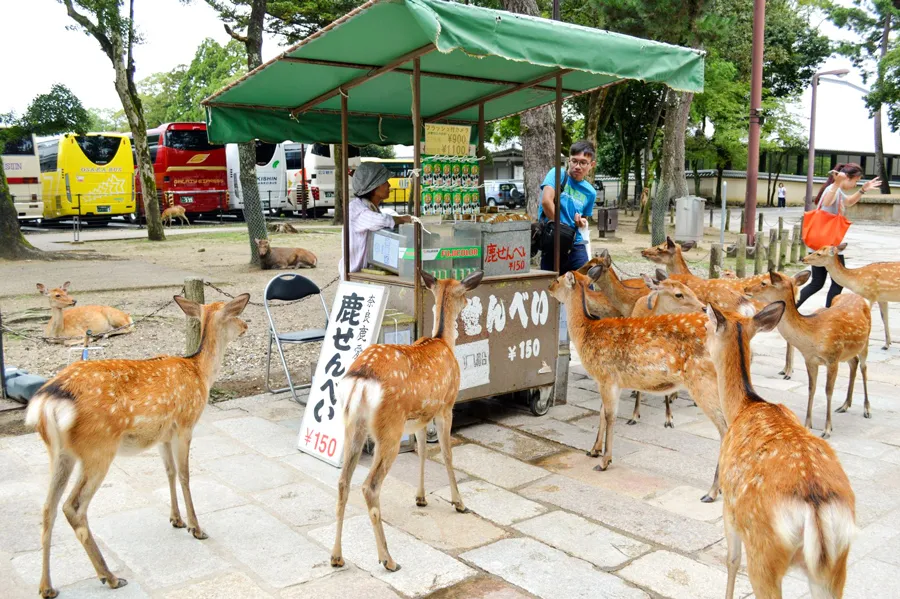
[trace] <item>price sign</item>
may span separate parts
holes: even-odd
[[[377,338],[382,322],[388,293],[386,287],[359,283],[341,282],[334,301],[300,429],[298,444],[300,450],[337,467],[341,465],[344,441],[343,407],[338,400],[337,387],[355,358]]]
[[[460,156],[465,156],[469,154],[470,149],[471,127],[460,125],[425,124],[425,153],[431,155]]]

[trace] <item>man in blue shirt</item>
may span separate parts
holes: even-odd
[[[585,246],[586,240],[582,236],[579,228],[587,225],[587,217],[593,213],[596,196],[596,190],[586,178],[595,166],[595,147],[590,141],[582,140],[571,145],[567,171],[561,175],[560,223],[572,227],[576,230],[573,246],[568,254],[561,246],[560,274],[580,268],[589,260]],[[549,171],[541,185],[542,199],[538,212],[538,219],[545,218],[552,223],[555,216],[555,168]],[[554,270],[554,256],[552,252],[541,252],[541,270]]]

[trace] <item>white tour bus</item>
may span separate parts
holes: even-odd
[[[256,141],[256,176],[260,200],[264,209],[273,215],[279,215],[282,211],[292,209],[286,205],[287,193],[287,171],[284,144],[273,144]],[[243,208],[243,198],[241,193],[240,174],[240,164],[237,144],[226,144],[226,157],[228,172],[229,211],[239,213]]]
[[[321,215],[334,208],[335,168],[333,153],[334,145],[318,144],[304,145],[285,142],[286,149],[293,159],[289,161],[294,168],[290,177],[287,210],[302,211],[303,186],[303,176],[306,176],[307,209]],[[360,165],[359,149],[348,145],[348,163],[351,171]],[[297,160],[301,155],[303,160]]]
[[[4,169],[19,220],[40,220],[43,215],[43,204],[41,196],[40,162],[36,143],[33,135],[29,134],[23,137],[7,141],[2,148],[2,168]]]

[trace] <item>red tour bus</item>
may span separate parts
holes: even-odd
[[[211,144],[208,140],[205,123],[166,123],[146,132],[154,169],[157,191],[160,198],[160,211],[175,205],[184,206],[187,216],[196,218],[202,215],[216,215],[228,210],[228,196],[226,154],[224,145]],[[132,222],[144,218],[144,206],[141,197],[141,185],[139,171],[135,169],[136,212],[132,217]]]

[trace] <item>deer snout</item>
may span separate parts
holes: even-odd
[[[70,305],[73,306],[75,306],[77,304],[77,300],[73,299],[70,300]]]

